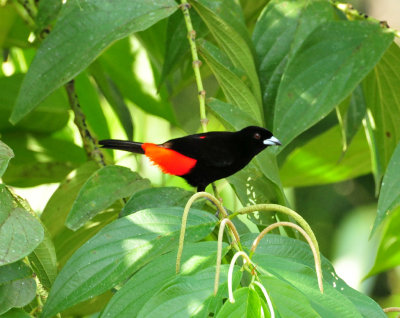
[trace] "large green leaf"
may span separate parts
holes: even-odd
[[[106,0],[96,1],[95,3],[80,0],[67,2],[63,7],[54,28],[41,45],[34,59],[24,80],[12,114],[10,120],[15,124],[31,111],[47,96],[56,89],[70,80],[84,69],[108,46],[115,41],[135,32],[143,30],[173,13],[178,8],[174,0],[139,0],[133,1],[119,0],[111,2]],[[40,78],[40,85],[36,84]]]
[[[261,304],[260,299],[257,293],[253,290],[247,287],[241,288],[235,291],[233,294],[235,301],[234,303],[230,303],[230,301],[226,301],[222,308],[218,313],[216,317],[218,318],[231,317],[239,317],[256,318],[261,317]]]
[[[314,310],[319,313],[321,317],[363,317],[367,318],[374,317],[386,317],[380,306],[367,296],[351,288],[341,279],[337,275],[331,263],[325,257],[321,256],[323,276],[324,294],[319,291],[317,281],[313,256],[309,245],[301,241],[286,237],[272,234],[268,234],[258,247],[252,259],[257,265],[257,269],[261,271],[262,276],[270,277],[272,275],[293,287],[304,295],[308,300]],[[247,235],[242,237],[242,244],[249,247],[256,235]],[[282,292],[286,290],[282,288],[274,292]],[[285,296],[290,296],[291,291],[287,291],[290,293]],[[266,287],[268,291],[268,285]]]
[[[104,310],[101,316],[110,318],[114,317],[123,318],[136,317],[139,312],[149,299],[154,295],[170,280],[174,278],[176,274],[175,270],[176,258],[177,252],[175,251],[165,254],[157,258],[145,266],[128,281],[115,295]],[[216,242],[185,243],[181,261],[181,275],[190,275],[204,268],[215,265],[216,259],[217,246]],[[223,252],[227,251],[225,244]]]
[[[21,205],[8,188],[4,185],[0,184],[0,259],[0,266],[14,262],[28,255],[40,244],[43,239],[44,233],[43,228],[38,220],[25,209]]]
[[[74,253],[57,277],[44,308],[42,317],[49,317],[79,302],[100,294],[126,279],[133,273],[154,258],[176,247],[180,231],[182,212],[181,208],[162,208],[144,210],[119,219],[105,227]],[[216,217],[208,213],[193,209],[189,215],[186,234],[187,242],[199,241],[212,231],[217,221]]]
[[[374,165],[373,169],[377,188],[378,188],[387,166],[395,148],[400,140],[400,127],[397,120],[400,116],[400,49],[394,42],[383,56],[381,60],[363,82],[363,89],[368,110],[370,129],[366,131],[370,134],[373,161]]]
[[[349,95],[379,60],[386,49],[393,40],[393,35],[377,25],[361,21],[337,21],[323,24],[309,35],[291,59],[288,64],[281,82],[276,101],[276,107],[274,115],[274,131],[283,144],[287,144],[297,136],[325,116],[339,103]]]
[[[98,213],[110,206],[115,201],[123,198],[128,197],[138,190],[149,187],[150,183],[147,179],[142,179],[137,173],[132,171],[128,168],[119,166],[105,166],[92,174],[82,187],[69,213],[65,223],[67,227],[73,230],[77,230]]]
[[[215,313],[215,309],[212,303],[216,298],[213,294],[213,285],[215,277],[215,266],[212,266],[191,275],[179,275],[173,280],[167,283],[159,292],[149,299],[138,315],[137,318],[158,317],[204,317],[209,317],[209,312]],[[222,297],[227,298],[227,277],[229,265],[221,265],[221,274],[219,284],[219,289],[217,297],[218,301]],[[233,285],[234,286],[238,284],[242,273],[236,268]]]
[[[334,18],[334,11],[330,3],[324,0],[316,0],[312,1],[304,0],[291,0],[287,1],[275,0],[269,3],[256,24],[253,34],[253,39],[259,63],[258,68],[263,98],[264,115],[267,126],[271,130],[275,127],[274,116],[276,105],[276,101],[278,90],[281,84],[282,77],[286,69],[289,60],[299,48],[309,34],[321,25]]]
[[[257,126],[261,126],[262,121],[261,108],[252,92],[245,83],[246,79],[242,70],[238,69],[230,63],[226,56],[220,49],[209,42],[203,40],[198,42],[200,52],[217,79],[219,84],[225,95],[228,102],[238,107],[249,116],[253,118],[257,122]]]
[[[42,133],[47,133],[56,131],[62,128],[67,124],[69,117],[68,109],[69,110],[67,97],[64,89],[59,89],[47,97],[35,110],[14,126],[10,123],[8,119],[11,114],[13,106],[17,97],[21,84],[24,78],[24,74],[15,74],[8,77],[0,77],[0,131],[21,130]]]
[[[39,30],[48,26],[57,16],[62,6],[62,2],[57,0],[43,0],[39,2],[37,15],[35,21]]]
[[[377,214],[371,234],[375,231],[387,216],[397,208],[399,207],[400,203],[400,142],[396,148],[389,163],[384,177],[382,183],[381,187],[381,191],[378,202],[378,209]]]
[[[6,169],[7,169],[9,161],[14,157],[14,154],[11,148],[9,147],[4,143],[0,140],[0,176],[1,178],[3,174]]]
[[[283,184],[287,187],[293,187],[317,185],[337,182],[357,177],[369,173],[371,169],[368,144],[363,130],[359,129],[347,151],[343,155],[340,127],[337,125],[313,139],[305,145],[296,149],[289,155],[281,168],[280,173]],[[323,147],[324,151],[320,151]]]
[[[36,284],[33,278],[31,269],[23,262],[19,261],[5,266],[0,266],[0,314],[2,318],[4,313],[14,307],[22,307],[26,305],[34,298],[36,290]]]

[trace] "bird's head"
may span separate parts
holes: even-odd
[[[273,135],[270,131],[264,128],[255,126],[250,126],[245,128],[238,132],[244,139],[246,145],[252,149],[256,153],[257,153],[269,146],[277,145],[281,145],[281,142],[275,137]]]

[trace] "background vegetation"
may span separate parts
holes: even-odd
[[[261,290],[252,283],[252,273],[257,270],[257,279],[267,288],[277,317],[386,317],[381,308],[399,305],[400,224],[400,50],[394,39],[399,34],[384,23],[360,13],[345,4],[321,0],[240,0],[191,0],[190,16],[195,32],[190,33],[198,48],[207,107],[208,130],[236,130],[252,124],[268,127],[283,142],[282,148],[265,150],[239,173],[215,185],[227,211],[234,212],[251,204],[278,203],[298,211],[312,226],[323,255],[324,294],[319,293],[311,251],[297,233],[282,229],[264,237],[252,260],[258,267],[234,272],[235,306],[226,301],[228,265],[236,248],[248,252],[252,241],[264,227],[286,216],[262,213],[242,215],[233,219],[241,237],[241,246],[237,246],[228,234],[224,239],[220,286],[217,296],[213,296],[218,226],[214,206],[204,200],[196,202],[189,216],[181,273],[174,274],[182,210],[194,190],[178,177],[163,175],[144,158],[120,152],[99,151],[95,141],[108,138],[131,139],[156,143],[201,130],[198,91],[182,8],[173,0],[133,1],[93,1],[70,0],[63,4],[55,0],[25,1],[1,0],[0,5],[0,45],[4,54],[0,78],[0,312],[5,317],[55,316],[84,317],[218,316],[259,317],[262,307],[266,318],[269,311]]]

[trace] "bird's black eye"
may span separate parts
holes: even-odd
[[[254,139],[259,140],[261,139],[261,135],[258,133],[256,133],[253,135]]]

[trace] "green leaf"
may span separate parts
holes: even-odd
[[[154,295],[170,280],[176,276],[175,268],[177,252],[175,251],[165,254],[157,258],[145,266],[128,281],[115,295],[107,305],[101,316],[110,318],[115,317],[123,318],[136,317],[141,309],[150,298]],[[216,242],[185,243],[181,261],[181,268],[180,275],[188,275],[193,274],[207,267],[215,265],[216,259],[217,246]],[[227,252],[226,244],[224,244],[223,255]]]
[[[100,294],[126,279],[132,274],[154,258],[176,247],[180,232],[182,212],[182,208],[160,208],[143,210],[119,219],[105,227],[74,253],[57,277],[44,308],[42,317],[51,317],[55,314],[79,302]],[[214,228],[217,221],[216,217],[203,211],[193,209],[189,215],[187,224],[186,237],[187,242],[199,241],[210,233]]]
[[[326,23],[334,18],[334,11],[331,4],[324,0],[316,0],[312,1],[304,0],[290,0],[288,1],[276,0],[269,3],[256,24],[253,34],[253,40],[256,52],[259,62],[258,68],[263,98],[264,118],[268,128],[272,130],[277,125],[274,121],[274,115],[276,107],[276,100],[283,76],[287,67],[288,63],[300,46],[309,35],[313,31],[321,25]]]
[[[368,117],[371,128],[369,131],[371,142],[371,151],[373,158],[374,167],[373,167],[375,182],[378,188],[394,150],[400,140],[400,128],[396,119],[400,117],[400,93],[399,89],[400,83],[400,49],[394,42],[385,53],[380,61],[370,73],[363,82],[363,89],[368,112]]]
[[[106,118],[99,100],[99,95],[97,89],[90,80],[88,74],[85,70],[75,78],[75,85],[76,93],[78,97],[81,108],[84,114],[88,125],[91,132],[94,133],[95,137],[100,140],[103,139],[107,139],[111,138],[109,129]]]
[[[36,284],[33,278],[31,277],[32,273],[29,267],[21,261],[0,267],[0,315],[6,312],[13,307],[22,307],[26,305],[34,298],[36,291]]]
[[[9,161],[14,157],[14,154],[11,148],[9,147],[4,143],[0,140],[0,177],[2,177],[3,173],[4,173],[8,166]]]
[[[375,260],[375,264],[366,277],[372,276],[397,266],[400,264],[400,239],[399,235],[400,219],[400,209],[398,208],[391,212],[381,239]]]
[[[198,42],[200,52],[217,79],[219,84],[225,95],[228,102],[238,107],[249,116],[253,118],[257,122],[257,126],[261,126],[262,118],[260,107],[255,97],[244,81],[246,80],[243,71],[237,69],[232,65],[230,65],[228,60],[224,53],[215,46],[209,42],[203,40]]]
[[[67,97],[64,89],[58,89],[42,102],[32,113],[27,116],[16,125],[15,126],[10,123],[8,119],[11,114],[13,106],[17,97],[21,84],[24,78],[24,74],[15,74],[8,77],[0,77],[0,130],[4,132],[14,130],[21,130],[42,133],[50,133],[61,129],[67,124],[69,117],[69,107]]]
[[[209,308],[210,303],[215,297],[213,294],[213,288],[215,276],[215,266],[205,269],[192,275],[180,275],[165,285],[159,292],[149,299],[137,316],[138,318],[164,317],[209,317],[209,311],[213,308]],[[221,265],[221,272],[218,296],[218,299],[222,294],[226,299],[227,295],[227,276],[229,265]],[[237,268],[234,276],[235,286],[240,281],[241,273]]]
[[[3,181],[10,185],[22,187],[31,187],[39,184],[60,182],[72,170],[87,160],[83,149],[72,142],[54,137],[40,134],[29,134],[21,132],[17,133],[6,133],[2,135],[2,139],[12,148],[15,154],[15,158],[10,163],[3,177]]]
[[[104,0],[93,3],[80,0],[68,2],[63,6],[58,19],[52,31],[46,38],[38,50],[34,59],[24,80],[12,114],[10,120],[15,124],[31,111],[47,96],[56,89],[73,78],[89,65],[108,46],[115,41],[136,32],[146,29],[158,21],[170,15],[176,10],[177,6],[174,0],[132,1],[119,0],[111,2]],[[36,85],[39,78],[41,85]]]
[[[0,184],[0,259],[0,266],[14,262],[28,255],[42,242],[44,234],[43,228],[38,220],[20,205],[19,201],[14,197],[8,188],[4,185]]]
[[[272,234],[268,234],[258,247],[252,259],[257,265],[257,269],[261,271],[263,277],[270,277],[271,274],[285,283],[290,285],[305,295],[313,308],[317,312],[323,317],[366,317],[386,317],[380,306],[373,300],[367,296],[351,288],[341,279],[337,275],[331,263],[325,257],[321,256],[323,276],[324,294],[321,294],[318,288],[313,257],[310,247],[305,242],[282,236]],[[250,247],[256,235],[252,235],[246,235],[242,237],[242,244]]]
[[[358,131],[361,125],[366,113],[366,107],[364,95],[360,84],[354,91],[351,96],[342,102],[337,108],[337,114],[339,122],[341,126],[343,143],[343,152],[347,151],[348,147]]]
[[[256,103],[257,107],[261,107],[261,97],[260,86],[252,52],[251,43],[249,36],[245,29],[243,21],[243,17],[239,18],[232,15],[228,21],[219,16],[216,12],[227,12],[224,5],[220,10],[213,8],[213,1],[203,0],[193,1],[191,3],[205,23],[221,48],[235,67],[243,72],[250,84],[249,86]],[[228,9],[237,4],[231,1],[224,2],[224,3]],[[260,110],[258,109],[258,115]]]
[[[123,97],[116,84],[108,75],[104,70],[100,63],[94,62],[90,67],[89,71],[93,77],[101,91],[104,96],[113,109],[120,121],[122,125],[129,140],[133,140],[133,124],[131,115],[128,107],[125,102]]]
[[[371,231],[371,236],[386,217],[392,213],[395,209],[399,207],[400,203],[400,194],[399,190],[400,180],[400,142],[396,148],[389,163],[384,177],[382,183],[381,187],[381,191],[378,202],[378,206],[377,215],[375,220],[374,225]]]
[[[369,173],[371,170],[371,163],[369,159],[369,151],[367,142],[363,130],[359,129],[347,151],[343,153],[342,148],[340,127],[337,125],[308,142],[303,146],[295,149],[287,158],[280,170],[280,174],[285,187],[295,187],[316,185],[332,183],[350,179]],[[320,151],[323,147],[324,151]]]
[[[32,267],[39,280],[44,287],[49,290],[53,283],[57,275],[57,261],[55,249],[54,245],[52,241],[49,233],[45,227],[44,229],[44,238],[42,242],[35,249],[29,256],[29,260]]]
[[[130,196],[135,192],[144,188],[149,187],[150,183],[147,179],[142,179],[136,172],[132,172],[129,168],[118,166],[105,166],[92,174],[82,187],[69,213],[65,223],[67,227],[73,230],[77,230],[98,213],[110,206],[114,201]]]
[[[361,21],[327,22],[310,34],[288,64],[278,92],[274,117],[274,131],[283,144],[287,144],[297,136],[325,116],[339,103],[353,91],[358,84],[369,72],[378,61],[393,39],[393,35],[385,31],[380,26]]]
[[[256,318],[261,317],[261,304],[260,299],[257,293],[253,290],[247,287],[241,288],[235,291],[233,294],[235,301],[234,303],[230,303],[230,301],[226,301],[222,308],[218,313],[216,317],[218,318],[241,317]]]
[[[121,212],[121,216],[125,216],[147,208],[172,207],[176,206],[183,207],[185,206],[187,202],[194,193],[177,187],[161,187],[159,188],[150,188],[135,192],[125,205]],[[199,208],[203,208],[204,202],[200,201],[196,201],[192,207]]]

